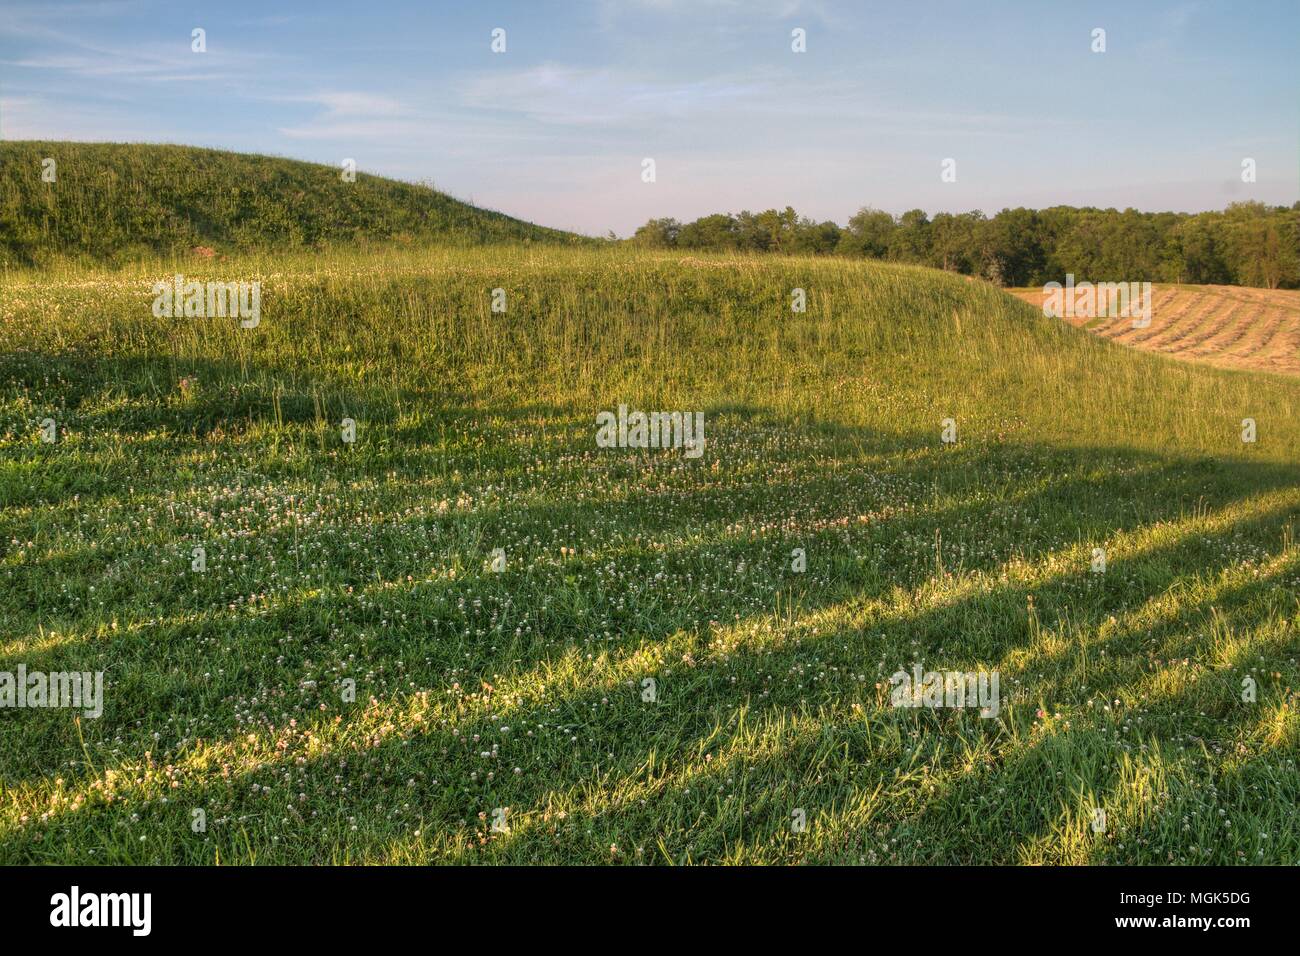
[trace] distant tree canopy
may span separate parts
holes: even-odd
[[[1150,281],[1203,284],[1212,283],[1281,288],[1300,288],[1300,205],[1271,207],[1257,202],[1237,202],[1222,211],[1188,214],[1058,206],[1041,210],[1005,209],[989,219],[981,212],[928,214],[916,208],[897,216],[864,206],[843,226],[799,216],[794,209],[712,214],[683,225],[673,218],[653,219],[637,230],[630,242],[656,248],[853,256],[925,265],[977,276],[1005,286],[1033,286],[1075,275],[1079,281]]]

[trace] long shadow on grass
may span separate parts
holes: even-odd
[[[953,530],[984,539],[1004,510],[1020,511],[1022,523],[1004,527],[1005,546],[1030,559],[1049,550],[1062,529],[1042,526],[1039,519],[1059,513],[1065,501],[1075,508],[1064,531],[1081,542],[1101,541],[1126,523],[1114,503],[1129,501],[1146,492],[1158,493],[1166,507],[1146,520],[1165,519],[1185,511],[1191,501],[1208,497],[1231,506],[1255,476],[1243,464],[1211,469],[1167,464],[1109,480],[1096,473],[1043,484],[974,506],[919,507],[918,483],[929,470],[924,460],[879,483],[865,502],[854,495],[851,471],[826,477],[797,477],[779,483],[748,481],[738,515],[691,507],[693,489],[673,491],[669,506],[628,495],[614,502],[544,503],[481,513],[470,519],[480,552],[459,555],[472,564],[508,535],[540,538],[555,526],[606,527],[610,547],[589,557],[562,562],[549,547],[512,557],[526,572],[433,585],[401,610],[434,617],[432,638],[439,624],[470,625],[451,605],[478,593],[506,598],[518,588],[557,596],[549,618],[535,623],[546,632],[588,629],[643,632],[646,617],[667,615],[658,633],[695,627],[767,606],[773,579],[737,577],[735,567],[745,560],[767,573],[783,566],[789,545],[804,546],[813,558],[813,572],[803,578],[787,574],[782,582],[809,612],[850,595],[874,600],[897,586],[916,587],[934,574],[933,528],[948,529],[948,548],[963,541]],[[193,539],[180,539],[162,555],[155,546],[140,556],[139,564],[175,568],[144,590],[139,575],[99,581],[98,600],[109,607],[130,602],[155,610],[173,608],[189,616],[267,587],[256,566],[193,597],[194,578],[184,573]],[[374,581],[397,581],[428,568],[410,564],[404,549],[422,527],[434,543],[465,539],[461,517],[402,520],[392,526],[393,545],[379,563],[333,558],[328,576],[296,581],[298,587],[342,588]],[[52,576],[70,577],[87,566],[74,554],[29,562],[11,577],[9,596],[38,608]],[[757,524],[801,510],[802,521],[816,530],[802,535],[789,526],[763,532],[756,558],[754,537],[723,532],[733,518],[753,518]],[[838,517],[846,511],[874,514],[858,544],[869,554],[861,558],[839,538]],[[689,575],[700,590],[713,589],[715,603],[702,605],[693,594],[658,594],[653,581]],[[1140,597],[1145,584],[1111,574],[1105,587]],[[1291,477],[1287,469],[1267,469],[1255,489],[1279,488]],[[986,556],[966,561],[962,570],[995,570],[1006,556]],[[612,585],[600,576],[608,561],[615,561],[630,583]],[[613,615],[593,612],[629,595],[633,606]],[[59,621],[59,631],[77,630],[76,619]],[[288,629],[299,624],[287,617],[270,621]],[[946,492],[953,498],[965,493],[961,487]],[[672,550],[653,547],[656,538]],[[910,553],[899,542],[913,542]]]
[[[908,835],[923,838],[924,845],[971,862],[1017,862],[1017,852],[1069,825],[1059,816],[1082,788],[1095,795],[1095,806],[1103,807],[1118,794],[1121,809],[1111,808],[1111,833],[1124,823],[1120,774],[1124,759],[1140,759],[1148,744],[1164,740],[1166,766],[1193,774],[1204,774],[1206,764],[1181,754],[1189,739],[1209,739],[1213,745],[1227,747],[1234,734],[1257,713],[1240,702],[1240,687],[1234,672],[1204,668],[1175,695],[1165,695],[1148,704],[1144,687],[1160,669],[1150,658],[1158,638],[1157,654],[1200,662],[1209,648],[1201,634],[1213,621],[1214,611],[1268,618],[1277,607],[1265,601],[1294,568],[1278,571],[1181,608],[1178,615],[1164,621],[1156,631],[1130,630],[1090,644],[1086,683],[1078,664],[1059,674],[1032,681],[1034,697],[1021,711],[1065,706],[1072,728],[1046,728],[1011,760],[1002,760],[952,780],[907,823]],[[1095,841],[1094,859],[1116,851],[1104,838]],[[1075,698],[1084,686],[1096,709]],[[1276,653],[1269,666],[1284,667],[1284,653]],[[1081,830],[1091,820],[1079,813],[1075,824]],[[1105,718],[1103,708],[1115,707],[1117,717]],[[1151,730],[1153,724],[1168,725],[1164,732]],[[1147,823],[1142,831],[1152,835],[1154,827]],[[993,794],[1012,795],[1004,799],[989,799]],[[1247,619],[1240,626],[1248,628],[1257,621]],[[1300,834],[1293,826],[1292,840]]]
[[[922,451],[901,463],[884,464],[872,458],[829,467],[818,461],[783,462],[779,479],[764,474],[758,466],[715,482],[701,466],[699,478],[670,459],[636,455],[602,466],[601,495],[586,494],[577,502],[560,487],[551,489],[559,500],[501,506],[490,501],[470,514],[424,515],[381,527],[374,541],[394,543],[379,560],[346,552],[330,556],[329,583],[401,578],[428,570],[402,551],[415,539],[428,539],[444,549],[476,540],[488,552],[494,544],[511,544],[513,558],[531,566],[565,545],[588,544],[556,535],[555,528],[599,529],[602,542],[621,542],[615,553],[637,538],[675,548],[687,539],[713,538],[717,549],[681,548],[678,570],[693,562],[731,578],[723,564],[752,556],[752,542],[726,528],[735,523],[757,529],[772,542],[771,560],[780,560],[779,546],[801,546],[814,556],[812,580],[819,576],[817,556],[834,556],[844,566],[847,551],[835,541],[836,529],[866,523],[877,551],[870,559],[876,583],[912,586],[934,572],[936,528],[950,553],[969,544],[973,553],[960,561],[963,569],[994,568],[1016,552],[1029,557],[1069,536],[1096,544],[1131,524],[1169,519],[1209,501],[1221,506],[1249,495],[1295,484],[1291,468],[1242,462],[1173,462],[1127,457],[1092,449],[1076,454],[1005,445],[947,453]],[[11,594],[39,608],[48,593],[50,575],[71,579],[86,568],[87,555],[73,553],[23,563],[11,577]],[[96,600],[110,604],[115,599],[165,607],[193,588],[183,575],[133,577],[103,587]],[[176,546],[159,555],[153,545],[137,562],[158,567],[179,561],[208,530],[176,524]],[[527,487],[531,476],[521,470],[492,477],[499,495]],[[252,565],[237,581],[239,595],[261,588],[258,571]],[[647,553],[630,570],[639,574],[663,559]],[[116,561],[120,553],[108,548],[95,551],[94,563]],[[512,544],[521,536],[530,542],[519,555]],[[19,540],[28,537],[16,526],[3,529]],[[392,497],[405,494],[399,483],[384,490]],[[938,497],[975,503],[938,505]],[[460,556],[472,563],[483,555],[462,552]],[[990,541],[1001,546],[1001,554],[987,550]],[[591,575],[579,574],[579,586],[588,583]],[[1039,472],[1028,482],[1022,473]]]
[[[726,714],[716,707],[706,713],[686,706],[673,712],[679,723],[666,728],[631,695],[630,706],[609,715],[619,717],[593,728],[590,715],[601,712],[601,701],[612,695],[614,688],[606,685],[510,714],[506,718],[522,727],[537,723],[554,728],[558,724],[586,735],[594,733],[604,742],[633,741],[621,762],[636,765],[644,760],[643,745],[647,739],[666,756],[688,753],[713,733]],[[1031,589],[1024,586],[1005,586],[961,600],[958,604],[911,615],[882,616],[870,626],[904,632],[899,637],[916,634],[952,636],[953,626],[970,628],[982,619],[1005,634],[1000,643],[1003,651],[1025,638],[1025,634],[1006,633],[1005,608],[1021,605]],[[720,687],[736,695],[747,694],[747,703],[755,714],[775,714],[801,706],[799,696],[776,695],[770,681],[756,679],[763,669],[769,674],[787,672],[792,665],[818,659],[818,646],[828,646],[837,635],[826,635],[785,653],[772,655],[759,651],[737,650],[732,660],[748,665],[731,667],[740,674],[740,683],[703,680],[703,686],[682,688],[680,700],[707,699],[706,695]],[[476,764],[473,756],[465,752],[465,741],[472,732],[491,732],[492,723],[482,717],[467,726],[457,726],[464,731],[458,738],[446,732],[419,735],[408,743],[380,744],[368,758],[391,766],[410,745],[418,743],[433,763],[445,766],[456,761],[437,757],[439,745],[451,752],[459,747],[462,771]],[[590,763],[580,754],[571,761],[550,759],[544,774],[547,783],[524,788],[514,787],[503,793],[487,787],[479,794],[466,793],[466,802],[489,806],[505,805],[526,806],[538,799],[543,789],[554,786],[557,778],[578,783],[588,775]],[[1032,589],[1047,608],[1053,603],[1053,588],[1060,589],[1066,585],[1065,576]],[[1194,543],[1184,542],[1143,555],[1142,561],[1159,563],[1179,548],[1200,547]],[[846,660],[838,662],[851,667],[867,645],[859,640]],[[219,794],[201,785],[192,799],[219,800]],[[365,813],[365,805],[358,797],[350,800],[347,808],[354,813]],[[1278,518],[1258,518],[1256,532],[1262,534]],[[962,662],[944,661],[945,666],[975,665],[979,661],[963,655]],[[1117,561],[1112,570],[1118,577],[1129,571],[1123,561]],[[320,758],[321,773],[331,769],[328,758]],[[445,776],[454,777],[457,772],[448,766]],[[1037,827],[1048,825],[1046,819],[1037,819]],[[545,755],[535,763],[547,765]],[[1001,604],[990,612],[988,604]],[[826,700],[830,701],[840,698],[836,693]],[[441,826],[448,826],[453,821],[443,820]],[[142,718],[153,709],[143,709]],[[1228,530],[1215,536],[1225,538]],[[623,642],[625,652],[632,649]],[[551,658],[541,657],[539,664]]]
[[[1077,477],[1042,485],[981,507],[934,508],[899,520],[887,530],[914,536],[931,525],[983,527],[1000,509],[1016,505],[1028,515],[1049,514],[1066,501],[1078,508],[1077,532],[1103,536],[1123,526],[1128,515],[1113,508],[1117,502],[1133,503],[1132,520],[1149,520],[1183,510],[1188,502],[1208,496],[1218,504],[1264,489],[1291,486],[1296,478],[1289,468],[1240,462],[1219,465],[1208,461],[1168,463],[1157,460],[1131,478]],[[561,521],[587,525],[603,519],[614,528],[638,528],[650,534],[683,530],[715,510],[730,506],[744,516],[753,506],[765,506],[769,512],[795,511],[810,498],[825,500],[831,514],[842,504],[863,504],[839,499],[830,494],[857,477],[851,467],[841,475],[803,477],[776,484],[761,481],[706,493],[689,487],[669,496],[672,521],[665,525],[654,497],[640,505],[631,492],[621,500],[586,503],[546,503],[501,513],[500,523],[540,529]],[[915,561],[899,581],[892,554],[877,563],[868,577],[850,562],[840,563],[847,572],[814,602],[806,586],[799,596],[804,610],[815,611],[848,590],[866,585],[875,591],[892,584],[914,585],[927,568]],[[984,457],[995,456],[1011,482],[1017,467],[1035,464],[1046,468],[1089,459],[1091,451],[1044,452],[1030,447],[1002,446],[984,450]],[[704,547],[679,550],[677,570],[750,554],[752,542],[738,540],[724,543],[716,552]],[[659,634],[706,623],[712,617],[754,611],[751,605],[735,602],[705,609],[694,619],[677,617],[660,626]],[[1048,542],[1040,536],[1051,529],[1018,528],[1013,543],[1031,557]],[[907,469],[884,472],[904,486],[932,473],[934,463],[922,459]],[[479,537],[488,540],[502,533],[490,514],[484,514]],[[657,555],[645,554],[646,562],[632,567],[633,573],[655,570],[661,562]],[[109,428],[139,427],[150,423],[130,419],[102,421]],[[871,446],[876,436],[858,431],[849,436],[858,448]],[[639,627],[646,617],[635,609],[618,628]],[[74,570],[56,560],[33,571],[60,573]],[[1159,494],[1166,507],[1141,507],[1143,496]],[[951,465],[972,467],[982,459],[975,456],[955,457]],[[1132,462],[1138,455],[1094,450],[1111,459]],[[811,538],[814,548],[836,544],[830,533]],[[546,627],[582,626],[591,622],[565,621],[562,615]],[[403,568],[357,568],[344,569],[383,575]],[[162,595],[140,595],[135,583],[127,591],[153,605]],[[973,483],[960,478],[944,489],[950,493]],[[633,465],[627,472],[629,482],[647,477]],[[289,413],[306,417],[306,397],[299,396],[300,408]],[[231,369],[208,369],[209,374],[232,375]],[[177,412],[176,421],[195,421],[188,413]],[[131,377],[120,368],[105,375]],[[730,575],[723,567],[716,584]],[[288,619],[280,622],[289,627],[299,622]],[[214,422],[223,409],[212,409]]]
[[[1210,462],[1142,464],[1131,474],[1108,477],[1094,473],[1045,483],[975,507],[930,508],[912,513],[916,500],[890,501],[897,492],[914,492],[935,467],[924,458],[903,469],[883,473],[892,484],[866,502],[853,495],[852,484],[858,473],[879,481],[881,472],[866,461],[829,476],[807,475],[776,483],[756,479],[739,488],[701,491],[689,487],[670,493],[668,509],[657,497],[639,501],[630,491],[615,501],[543,503],[505,510],[494,518],[490,509],[477,517],[476,538],[487,542],[504,537],[506,524],[515,532],[565,525],[610,527],[612,536],[632,530],[650,536],[718,529],[730,515],[725,514],[706,527],[702,519],[732,503],[741,517],[749,517],[756,506],[776,515],[806,509],[809,499],[823,505],[827,519],[843,513],[902,505],[900,514],[883,520],[883,536],[921,538],[932,527],[974,529],[980,536],[1005,508],[1021,510],[1025,525],[1008,534],[1008,543],[1030,557],[1049,545],[1051,528],[1032,526],[1039,515],[1051,516],[1066,501],[1076,509],[1068,528],[1082,540],[1103,538],[1127,522],[1117,503],[1139,502],[1144,495],[1158,495],[1163,507],[1132,508],[1148,521],[1184,512],[1193,501],[1209,498],[1221,505],[1248,494],[1295,483],[1291,469],[1238,462],[1219,465]],[[633,574],[714,565],[719,586],[732,576],[727,562],[752,554],[752,542],[736,537],[716,545],[684,548],[666,557],[654,553],[630,554]],[[898,549],[880,549],[866,575],[861,561],[839,561],[843,579],[833,596],[864,584],[913,586],[933,569],[916,553],[900,580]],[[341,565],[335,582],[346,584],[349,574],[370,579],[396,579],[413,569],[397,562],[384,566]],[[27,565],[25,574],[33,597],[49,583],[40,579],[44,574],[73,572],[75,555]],[[157,607],[189,587],[172,580],[170,590],[140,594],[138,581],[130,581],[123,594]],[[1037,461],[1032,449],[998,447],[997,462],[1008,465],[1008,482],[1019,468]],[[792,542],[835,553],[834,531],[823,530],[815,536],[787,534],[783,545]],[[720,613],[750,611],[749,607],[733,605],[706,609],[692,621],[675,618],[671,627],[698,626]],[[1040,467],[1054,468],[1070,457],[1054,451]],[[445,536],[457,518],[441,523],[420,518]],[[566,568],[567,591],[580,590],[587,580],[580,569],[576,589]],[[961,476],[946,492],[954,496],[970,486]],[[240,590],[259,585],[255,572],[242,581]],[[996,566],[997,558],[970,562],[966,567]],[[23,578],[10,584],[17,598],[24,594]],[[633,466],[628,471],[629,482],[647,477]],[[953,464],[973,465],[970,456],[953,460]],[[804,585],[800,596],[806,601],[810,588]],[[707,505],[697,503],[700,496],[711,496]],[[818,602],[803,605],[813,611]]]

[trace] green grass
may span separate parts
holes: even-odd
[[[919,268],[828,260],[659,255],[616,249],[514,248],[256,256],[204,266],[215,279],[262,278],[262,324],[152,316],[150,285],[173,265],[108,272],[16,272],[0,293],[0,670],[104,670],[105,715],[79,721],[67,710],[0,711],[0,862],[197,863],[527,862],[592,863],[1300,863],[1297,755],[1300,397],[1294,380],[1185,365],[1113,345],[1051,320],[990,286]],[[997,669],[1004,701],[996,720],[967,710],[891,708],[888,676],[917,662],[936,670]],[[705,412],[705,454],[596,448],[595,414],[618,406]],[[38,440],[46,416],[60,423],[58,443]],[[1239,441],[1243,417],[1258,421],[1258,443]],[[792,288],[807,290],[808,313],[790,313]],[[508,807],[509,834],[491,831],[494,809]],[[958,443],[940,443],[942,419],[957,420]],[[490,312],[491,289],[506,289],[508,313]],[[1107,572],[1090,573],[1092,548],[1106,548]],[[189,570],[194,546],[207,549],[207,572]],[[1258,702],[1240,700],[1244,676],[1258,681]],[[358,422],[355,445],[340,440],[342,418]],[[495,547],[507,553],[504,573],[485,567]],[[1092,807],[1107,810],[1106,832],[1091,831]],[[806,549],[807,573],[791,571],[792,549]],[[642,702],[643,679],[655,679],[658,702]]]
[[[341,182],[341,168],[280,158],[170,145],[13,141],[0,143],[0,262],[7,266],[54,265],[67,260],[118,265],[162,255],[188,255],[194,247],[208,247],[218,256],[255,249],[282,251],[385,242],[526,243],[584,243],[590,240],[475,207],[424,186],[368,175],[362,161],[354,182]],[[55,182],[42,180],[43,161],[54,159]]]

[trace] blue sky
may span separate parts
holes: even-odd
[[[1209,2],[835,2],[828,0],[531,0],[527,2],[245,2],[0,0],[0,137],[185,143],[337,163],[352,156],[364,172],[428,181],[459,197],[554,227],[626,235],[652,215],[689,219],[711,212],[792,205],[803,214],[843,222],[860,206],[954,211],[1062,204],[1201,210],[1248,198],[1289,205],[1300,198],[1300,2]],[[1244,157],[1257,160],[1257,183],[1240,182]],[[794,28],[807,30],[807,53],[790,51]],[[191,52],[193,28],[206,30],[207,53]],[[1106,29],[1106,53],[1091,52],[1093,28]],[[956,159],[957,182],[941,182],[943,159]],[[506,30],[506,53],[491,52],[491,31]],[[655,158],[657,180],[642,183],[642,159]]]

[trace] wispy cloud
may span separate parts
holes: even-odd
[[[0,97],[0,139],[105,141],[146,140],[159,141],[169,138],[158,130],[136,122],[133,118],[118,111],[104,108],[102,104],[91,106],[31,96]]]
[[[113,78],[157,82],[189,82],[218,80],[232,75],[232,69],[204,69],[208,62],[146,55],[131,57],[121,57],[107,54],[93,56],[70,54],[61,54],[2,61],[5,66],[24,69],[58,71],[88,78]]]
[[[331,118],[340,117],[373,116],[389,117],[407,115],[413,112],[410,107],[393,97],[365,92],[351,91],[330,91],[280,98],[285,102],[297,102],[314,103],[325,107],[325,116]]]
[[[723,78],[684,82],[665,82],[624,74],[612,69],[589,69],[553,64],[545,64],[528,69],[470,78],[461,86],[461,103],[470,109],[513,112],[544,123],[580,125],[631,123],[655,117],[681,118],[731,105],[743,99],[756,98],[764,92],[764,84]]]
[[[0,64],[15,70],[25,70],[93,80],[111,79],[160,83],[211,81],[241,77],[270,58],[241,47],[216,41],[203,53],[192,51],[190,30],[177,30],[174,39],[143,42],[116,43],[103,39],[107,31],[98,28],[87,34],[93,24],[98,27],[104,19],[144,11],[141,3],[128,1],[116,3],[33,6],[21,5],[5,9],[5,17],[0,19],[0,37],[14,38],[33,50],[23,55],[0,60]]]

